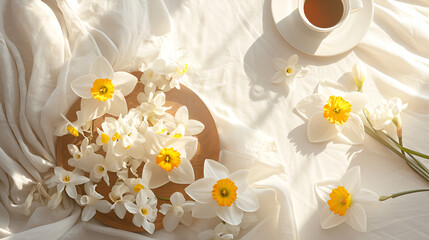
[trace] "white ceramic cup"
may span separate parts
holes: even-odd
[[[298,4],[299,14],[305,25],[311,29],[312,30],[319,32],[329,32],[337,28],[343,24],[348,16],[352,13],[356,12],[363,8],[363,4],[362,0],[341,0],[343,4],[343,13],[341,18],[334,26],[326,28],[319,27],[312,24],[307,18],[304,11],[304,4],[306,0],[299,0]]]

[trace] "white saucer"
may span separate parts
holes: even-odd
[[[271,3],[273,17],[276,27],[283,37],[295,48],[307,54],[318,56],[331,56],[343,53],[351,49],[360,42],[366,33],[373,18],[373,0],[363,0],[363,9],[350,14],[342,25],[329,33],[322,33],[311,30],[305,25],[299,15],[298,8],[298,0],[272,0]]]

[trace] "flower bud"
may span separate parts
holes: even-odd
[[[354,64],[352,71],[352,75],[359,92],[362,92],[362,88],[366,77],[366,68],[358,62]]]

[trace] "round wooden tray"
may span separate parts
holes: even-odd
[[[203,177],[203,167],[205,159],[212,159],[217,161],[219,157],[219,138],[216,126],[213,117],[204,102],[193,92],[182,84],[180,90],[174,89],[166,93],[166,102],[165,106],[171,106],[172,108],[166,112],[174,115],[178,108],[182,106],[187,106],[189,113],[189,118],[202,122],[205,126],[204,130],[196,136],[198,139],[198,148],[191,162],[194,169],[196,180]],[[132,222],[133,215],[127,212],[124,219],[119,219],[113,211],[112,211],[106,214],[97,212],[95,218],[107,225],[116,228],[136,232],[144,232],[144,228],[135,226]],[[68,159],[72,157],[68,151],[67,144],[74,144],[79,146],[84,136],[75,137],[69,134],[57,139],[56,153],[57,157],[57,164],[67,170],[71,171],[74,168],[68,165]],[[157,196],[168,197],[175,192],[179,192],[183,193],[186,199],[191,199],[186,195],[184,188],[188,185],[182,184],[169,183],[153,190]],[[110,184],[110,188],[103,180],[97,183],[96,191],[103,195],[105,199],[112,203],[109,198],[108,194],[115,183],[117,179],[116,173],[109,172]],[[138,83],[132,93],[126,97],[128,109],[138,107],[137,94],[144,91],[144,86],[140,83]],[[80,108],[80,99],[78,99],[71,107],[66,116],[72,122],[76,120],[76,113]],[[94,120],[92,143],[96,141],[97,134],[96,128],[101,128],[101,124],[104,120],[104,116]],[[155,222],[155,229],[158,230],[163,228],[162,222],[164,215],[158,212]],[[164,203],[170,202],[158,199],[157,209]],[[141,72],[131,73],[139,79],[142,74]],[[144,162],[138,171],[140,178]],[[84,190],[81,187],[80,191]]]

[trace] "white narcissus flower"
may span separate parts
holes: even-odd
[[[68,144],[67,147],[69,152],[72,156],[73,157],[68,160],[68,164],[71,166],[76,167],[87,172],[89,172],[92,167],[91,161],[92,162],[96,158],[96,162],[101,161],[103,160],[103,156],[95,153],[99,150],[99,146],[95,144],[89,144],[89,140],[85,137],[82,141],[79,149],[76,145],[72,144]]]
[[[174,129],[171,133],[170,135],[174,137],[179,138],[183,136],[191,136],[196,135],[200,133],[204,130],[204,126],[201,122],[196,120],[190,119],[189,118],[188,108],[185,106],[181,106],[177,111],[175,115],[174,120],[172,123],[174,124],[173,129]]]
[[[374,111],[369,114],[368,117],[370,120],[372,124],[374,129],[379,130],[383,130],[387,129],[390,124],[393,124],[392,120],[393,121],[399,117],[400,117],[400,113],[409,105],[407,104],[402,104],[402,100],[399,98],[395,97],[388,101],[383,100],[383,103],[375,107]]]
[[[112,188],[111,193],[110,191],[109,196],[110,200],[115,204],[112,205],[112,209],[114,209],[115,214],[121,219],[123,219],[126,213],[125,202],[131,202],[135,200],[135,196],[130,192],[131,190],[124,182],[120,182],[118,181]]]
[[[148,148],[150,148],[148,152],[148,161],[143,168],[143,180],[148,183],[149,188],[157,188],[169,182],[169,181],[180,184],[189,184],[195,181],[194,171],[190,161],[193,157],[196,151],[198,144],[197,138],[188,136],[180,138],[175,138],[165,135],[148,132],[146,135],[148,138]]]
[[[89,182],[84,185],[86,195],[81,196],[80,201],[80,205],[85,206],[82,211],[82,216],[81,214],[82,221],[88,221],[93,218],[97,210],[98,211],[103,213],[107,213],[111,211],[112,204],[105,200],[101,200],[104,198],[101,194],[97,193],[95,189],[97,185],[93,184]]]
[[[82,98],[81,105],[81,109],[82,113],[86,119],[95,119],[107,113],[115,116],[124,115],[127,113],[127,104],[124,96],[126,96],[132,92],[137,82],[137,78],[129,73],[123,72],[114,72],[114,71],[110,63],[103,57],[100,56],[95,58],[90,67],[89,74],[79,77],[71,82],[71,88],[78,96]]]
[[[140,105],[137,109],[141,112],[143,116],[145,121],[148,121],[152,123],[152,124],[156,124],[158,120],[164,116],[166,110],[168,110],[172,107],[164,107],[165,101],[165,94],[162,92],[157,91],[159,92],[151,92],[139,93],[138,95],[138,99],[141,104]],[[145,89],[146,91],[146,86]]]
[[[364,108],[368,100],[366,95],[360,92],[348,92],[343,85],[333,82],[324,81],[320,83],[318,89],[318,93],[306,97],[299,102],[296,107],[297,111],[304,117],[309,119],[307,127],[308,138],[310,142],[323,142],[334,138],[338,136],[345,140],[348,144],[361,144],[364,139],[364,126],[359,114]]]
[[[156,218],[157,212],[156,206],[157,202],[156,198],[148,198],[146,191],[139,191],[136,200],[136,204],[129,202],[125,202],[125,206],[128,211],[134,215],[133,220],[132,220],[135,225],[139,227],[143,227],[148,233],[152,234],[155,230],[155,226],[153,222]]]
[[[62,136],[68,134],[70,134],[76,137],[78,137],[80,133],[81,134],[83,135],[83,131],[89,130],[90,124],[92,122],[82,119],[82,112],[77,110],[76,114],[78,119],[74,122],[72,123],[62,114],[59,115],[63,118],[63,120],[60,126],[59,125],[55,131],[55,135],[58,136]]]
[[[361,189],[361,182],[360,167],[354,167],[347,171],[339,181],[327,181],[319,183],[315,185],[315,191],[317,196],[322,203],[323,209],[320,218],[321,227],[324,229],[329,229],[345,222],[357,231],[365,232],[367,229],[367,221],[365,211],[371,210],[375,208],[379,205],[379,196],[370,190],[365,189]]]
[[[218,216],[227,223],[233,225],[239,225],[243,217],[243,212],[256,212],[259,208],[259,202],[257,197],[251,188],[248,187],[248,170],[240,170],[230,174],[227,168],[223,165],[215,161],[206,158],[204,165],[204,178],[198,180],[185,188],[186,192],[196,203],[192,211],[192,216],[196,218],[210,218]]]
[[[231,225],[226,223],[220,222],[222,223],[217,224],[214,230],[211,229],[203,232],[202,232],[196,236],[200,240],[231,240],[238,236],[240,229],[240,227],[235,225]]]
[[[289,88],[293,88],[294,84],[294,81],[293,81],[295,77],[299,78],[304,76],[307,72],[307,70],[302,67],[303,66],[298,64],[299,59],[298,55],[294,54],[294,55],[290,56],[288,60],[287,61],[283,59],[279,58],[274,58],[273,61],[273,66],[276,70],[277,71],[271,80],[271,83],[285,83]]]
[[[192,201],[186,201],[182,193],[178,192],[174,192],[170,197],[170,202],[173,204],[162,204],[159,211],[166,216],[163,219],[163,223],[164,229],[168,232],[173,231],[177,226],[179,222],[187,226],[192,226],[192,219],[191,210],[195,203]]]
[[[57,196],[60,196],[61,192],[65,189],[69,197],[76,199],[77,196],[76,185],[80,185],[89,181],[91,180],[79,173],[80,172],[76,169],[71,172],[64,169],[60,167],[55,167],[54,170],[55,175],[46,181],[46,185],[50,188],[56,186],[57,186],[57,192],[58,192]]]

